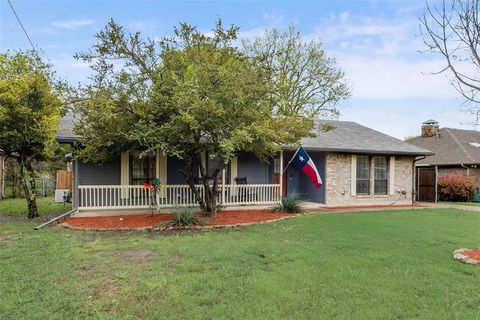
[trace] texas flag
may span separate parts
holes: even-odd
[[[314,184],[316,188],[320,188],[322,185],[322,181],[319,174],[317,169],[313,161],[303,148],[304,147],[299,147],[293,158],[292,163],[297,169],[305,173],[311,180]]]

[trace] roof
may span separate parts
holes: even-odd
[[[316,150],[336,152],[359,153],[398,155],[410,155],[415,156],[432,154],[433,153],[429,150],[415,146],[398,139],[354,122],[331,120],[321,120],[316,123],[321,127],[323,125],[331,125],[335,128],[326,132],[322,132],[320,128],[317,128],[317,136],[314,138],[306,138],[302,139],[301,143],[304,148],[308,150]]]
[[[71,143],[77,140],[81,136],[74,134],[73,130],[75,119],[74,115],[70,113],[69,113],[60,119],[59,125],[59,129],[56,136],[56,140],[61,143]]]
[[[426,158],[417,162],[417,164],[430,165],[448,165],[471,164],[480,164],[480,132],[473,130],[465,130],[450,128],[440,128],[438,137],[421,137],[421,136],[410,139],[408,142],[422,148],[426,148],[434,152],[435,155]]]
[[[308,150],[314,150],[336,152],[399,155],[412,155],[412,156],[433,154],[428,150],[424,149],[387,135],[354,122],[331,120],[322,120],[317,122],[317,136],[313,138],[306,138],[302,139],[301,143],[304,148]],[[73,142],[80,137],[73,133],[73,123],[75,119],[72,115],[66,115],[60,122],[60,129],[57,134],[57,140],[60,142]],[[320,128],[324,125],[330,125],[335,128],[324,133]]]

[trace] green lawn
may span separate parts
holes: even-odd
[[[26,217],[28,214],[28,210],[27,203],[25,199],[9,199],[0,199],[0,215],[9,216],[21,216]],[[68,203],[64,205],[63,203],[55,203],[53,197],[48,197],[44,198],[37,198],[37,203],[39,215],[43,217],[46,217],[69,211],[71,208],[71,204]]]
[[[480,213],[449,209],[423,209],[349,214],[335,214],[308,216],[245,228],[174,235],[166,235],[154,232],[98,232],[76,231],[55,227],[33,231],[34,223],[14,221],[0,222],[0,319],[297,319],[480,319],[480,267],[463,264],[452,260],[452,252],[459,247],[480,247]]]

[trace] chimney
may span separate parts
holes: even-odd
[[[439,124],[436,120],[431,119],[424,122],[423,123],[421,129],[421,137],[426,138],[434,137],[438,137],[439,135]]]

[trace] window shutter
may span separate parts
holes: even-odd
[[[395,193],[395,156],[391,156],[390,158],[389,165],[389,177],[388,175],[389,183],[389,193],[390,195],[394,195]]]
[[[356,186],[357,168],[357,161],[356,155],[352,155],[351,158],[351,194],[352,196],[356,196]]]
[[[123,186],[128,186],[130,182],[129,179],[130,181],[129,172],[130,174],[129,165],[129,152],[127,151],[121,153],[120,176],[120,184]],[[129,197],[128,190],[127,188],[122,188],[121,193],[121,197],[122,199],[126,199]]]

